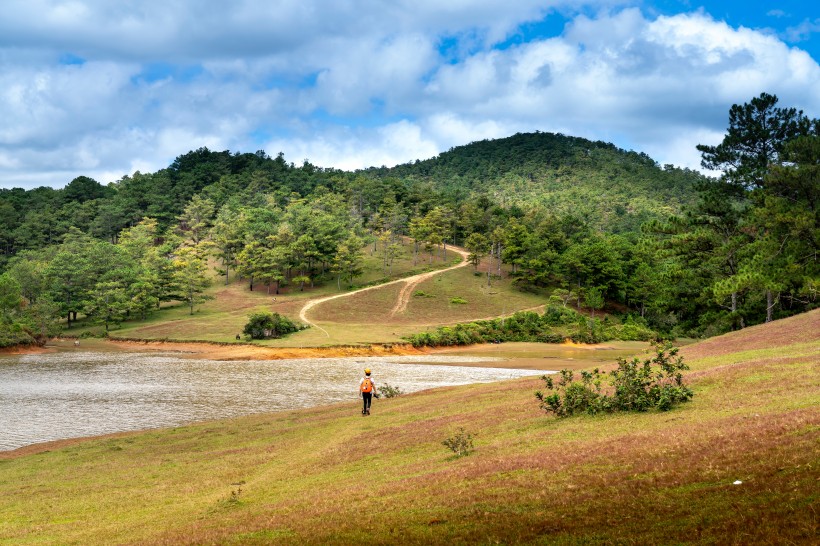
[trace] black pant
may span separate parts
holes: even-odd
[[[365,413],[369,411],[371,405],[372,397],[372,392],[362,392],[363,404],[363,413]]]

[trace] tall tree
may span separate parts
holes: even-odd
[[[749,190],[762,187],[770,165],[778,163],[786,142],[802,135],[810,134],[813,130],[813,122],[800,111],[794,108],[777,108],[778,97],[762,92],[761,95],[742,105],[734,104],[729,111],[729,126],[722,142],[716,146],[698,145],[697,149],[701,152],[703,168],[721,171],[725,181],[741,190]]]
[[[736,311],[738,295],[741,291],[763,290],[765,296],[765,321],[772,320],[778,292],[784,289],[782,274],[788,264],[781,250],[785,240],[778,241],[770,226],[764,225],[762,211],[776,199],[780,177],[772,177],[768,174],[780,166],[788,153],[785,149],[791,140],[816,134],[820,123],[807,117],[795,108],[778,108],[776,96],[764,93],[744,105],[733,105],[729,113],[729,127],[723,141],[717,146],[698,145],[704,167],[722,171],[721,179],[702,187],[703,203],[709,204],[710,192],[713,203],[710,212],[716,212],[712,232],[718,236],[717,253],[722,254],[726,275],[717,279],[712,289],[717,299],[730,297],[732,313]]]
[[[176,251],[173,263],[174,269],[174,278],[180,295],[189,307],[189,313],[193,316],[194,306],[212,298],[205,294],[205,290],[210,284],[205,256],[207,251],[200,246],[183,246]]]
[[[196,246],[204,237],[213,217],[214,211],[214,204],[210,199],[204,198],[195,194],[179,217],[180,223],[182,230],[188,233]]]
[[[244,234],[243,225],[243,219],[242,214],[228,207],[223,207],[219,212],[211,230],[210,238],[214,245],[217,256],[222,262],[225,273],[225,284],[229,285],[229,277],[230,267],[235,264],[236,259],[236,255],[241,247]]]
[[[475,272],[483,256],[486,256],[490,249],[490,242],[488,238],[481,233],[471,233],[466,239],[464,244],[469,253],[468,258],[469,262],[474,265]]]

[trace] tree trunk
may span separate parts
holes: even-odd
[[[766,293],[767,306],[766,313],[766,323],[772,322],[773,318],[773,308],[775,304],[773,294],[771,290],[767,290]]]

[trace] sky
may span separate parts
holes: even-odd
[[[797,107],[812,117],[820,117],[820,8],[813,1],[619,0],[136,0],[4,0],[0,21],[0,188],[62,187],[81,174],[107,184],[137,171],[154,172],[169,165],[175,157],[203,146],[216,151],[284,153],[286,161],[350,170],[430,158],[457,145],[539,130],[611,142],[624,149],[646,153],[661,164],[700,169],[696,144],[718,144],[727,129],[729,108],[766,92],[779,96],[781,106]]]

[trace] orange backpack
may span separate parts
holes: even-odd
[[[369,393],[372,392],[373,388],[373,383],[369,377],[365,377],[361,385],[361,392],[365,393]]]

